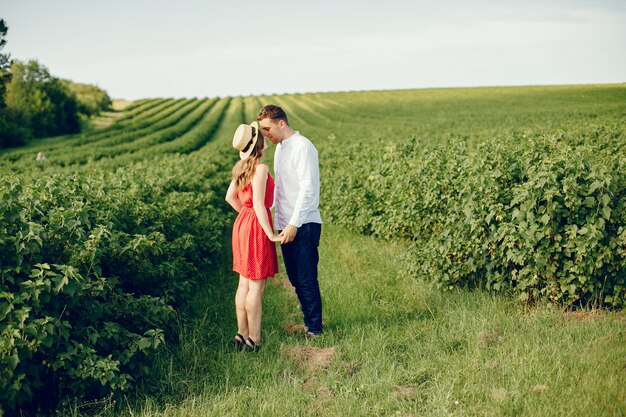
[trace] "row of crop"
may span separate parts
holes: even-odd
[[[232,112],[242,112],[240,105],[231,106],[231,101],[242,104],[243,98],[209,100],[185,100],[169,106],[159,113],[164,117],[152,125],[138,130],[116,130],[116,136],[101,140],[90,146],[61,148],[48,156],[48,160],[35,162],[30,157],[7,164],[3,169],[18,173],[23,178],[64,172],[89,171],[95,168],[109,170],[142,160],[151,161],[165,154],[172,153],[191,153],[214,141],[213,136],[219,136],[219,141],[230,142],[224,137],[232,135],[232,126],[226,126],[223,133],[219,128],[226,122],[225,115],[229,113],[228,120],[233,119]],[[241,122],[237,114],[234,126]],[[158,144],[163,138],[168,140]],[[94,154],[100,155],[96,161]],[[119,146],[110,146],[120,142]],[[211,151],[216,147],[211,146]]]
[[[195,126],[182,134],[172,141],[164,142],[150,148],[144,148],[141,152],[152,154],[177,153],[190,153],[200,148],[210,140],[211,140],[223,121],[226,112],[231,102],[231,98],[224,98],[217,101]],[[136,156],[141,157],[141,155]]]
[[[223,116],[230,104],[231,98],[215,99],[203,103],[204,114],[191,125],[184,120],[171,128],[177,130],[177,134],[169,140],[145,146],[147,140],[152,140],[153,136],[139,139],[136,143],[136,150],[124,153],[112,153],[88,164],[88,167],[106,170],[111,170],[140,161],[146,161],[158,164],[160,159],[169,154],[184,154],[191,153],[212,141],[223,120]],[[162,136],[168,133],[166,129],[153,133]],[[219,147],[216,151],[223,151]]]
[[[130,142],[160,129],[173,125],[185,115],[201,103],[195,99],[171,101],[168,106],[159,110],[155,115],[148,117],[143,117],[127,122],[125,117],[110,126],[107,132],[96,132],[86,140],[79,143],[74,144],[73,148],[78,152],[85,153],[97,148],[110,147]]]
[[[244,101],[242,97],[234,97],[232,98],[228,98],[228,105],[223,108],[221,112],[221,118],[217,121],[214,122],[214,129],[210,131],[210,140],[203,143],[199,148],[194,150],[194,152],[210,152],[217,146],[221,147],[225,144],[231,143],[234,130],[239,124],[244,122],[242,115],[242,110]]]
[[[76,140],[67,140],[65,146],[60,145],[56,147],[44,148],[49,159],[48,164],[53,165],[65,166],[70,161],[76,163],[80,161],[84,163],[87,159],[86,155],[93,157],[94,153],[128,143],[175,123],[182,117],[199,104],[195,99],[166,102],[159,106],[156,115],[146,116],[147,112],[136,118],[129,120],[124,118],[113,124],[107,129],[90,134]]]
[[[153,123],[144,130],[120,135],[120,139],[108,146],[86,150],[78,149],[76,155],[70,159],[70,164],[83,163],[90,161],[96,161],[102,158],[110,159],[119,155],[123,157],[129,154],[148,149],[153,149],[154,146],[175,140],[190,130],[198,127],[220,99],[210,99],[196,100],[189,100],[189,101],[172,113]]]
[[[14,152],[0,159],[0,169],[33,175],[47,173],[73,171],[82,167],[88,170],[94,167],[95,161],[103,168],[110,169],[143,159],[150,159],[156,155],[168,153],[188,153],[196,151],[209,142],[218,131],[221,125],[236,117],[235,125],[243,121],[243,114],[246,110],[242,103],[253,101],[255,109],[249,108],[254,114],[247,118],[252,120],[257,112],[257,100],[253,97],[228,99],[202,100],[159,100],[155,106],[152,101],[136,108],[131,116],[126,116],[107,128],[93,133],[89,136],[66,139],[67,146],[53,146],[48,149],[47,155],[48,159],[44,162],[34,163],[32,151],[23,150]],[[227,126],[228,132],[220,132],[219,136],[232,136],[232,126]],[[143,108],[147,110],[142,113],[136,111]],[[197,120],[202,110],[206,112]],[[233,112],[242,113],[233,116]]]
[[[496,139],[479,145],[476,150],[469,150],[463,141],[451,146],[427,146],[417,138],[400,142],[380,141],[375,149],[356,143],[326,148],[323,191],[325,217],[364,233],[387,238],[404,238],[413,242],[410,263],[412,272],[434,280],[444,287],[469,286],[514,293],[522,300],[534,301],[541,299],[565,305],[605,305],[623,307],[626,294],[626,136],[618,123],[609,127],[568,137],[561,134],[523,138]]]
[[[30,140],[28,146],[20,148],[7,150],[2,150],[2,153],[19,154],[23,152],[27,149],[30,153],[33,148],[43,146],[50,147],[54,147],[60,144],[64,144],[68,141],[72,141],[82,137],[81,135],[73,134],[41,138]],[[143,112],[146,107],[155,105],[157,101],[160,102],[165,99],[158,99],[156,100],[140,100],[129,105],[124,112],[124,118],[129,119],[133,117],[137,113]]]
[[[100,169],[111,170],[139,161],[153,161],[165,155],[175,153],[185,154],[194,152],[213,140],[224,122],[224,118],[231,106],[231,98],[203,100],[197,108],[171,126],[158,129],[148,135],[135,140],[122,147],[113,146],[98,150],[100,156],[97,160],[92,158],[84,167],[88,169],[96,168]],[[225,126],[232,138],[232,126]],[[70,169],[75,169],[77,165],[72,165]],[[122,148],[127,152],[121,152]]]
[[[120,168],[115,173],[96,170],[74,175],[55,175],[27,180],[6,174],[0,181],[0,406],[6,410],[27,409],[58,399],[60,395],[98,396],[110,391],[126,389],[143,374],[152,354],[170,334],[175,318],[175,308],[183,302],[196,281],[210,271],[216,255],[220,252],[226,220],[222,198],[228,179],[223,173],[228,171],[233,158],[217,152],[193,157],[175,155],[160,159],[159,163],[143,162]]]
[[[76,153],[67,157],[67,164],[83,164],[89,161],[95,161],[104,157],[108,158],[133,152],[163,142],[172,140],[188,130],[199,121],[202,116],[208,111],[216,100],[190,100],[185,102],[172,113],[159,120],[150,124],[145,130],[127,133],[123,131],[114,141],[105,143],[101,146],[95,146],[84,150],[79,148]]]
[[[133,112],[118,120],[107,128],[98,131],[80,134],[67,137],[47,139],[51,142],[39,141],[26,147],[5,152],[0,157],[0,169],[5,170],[9,169],[15,172],[27,172],[32,169],[36,153],[42,151],[48,158],[52,155],[61,155],[60,159],[56,158],[46,163],[46,165],[63,165],[71,155],[87,154],[89,150],[101,148],[111,142],[120,142],[129,141],[147,134],[162,126],[154,127],[155,122],[163,125],[165,119],[172,125],[176,120],[170,120],[172,113],[189,102],[188,100],[155,100],[156,103],[150,102],[138,109],[149,108],[145,111],[138,115]],[[157,111],[158,119],[154,121],[153,111]]]
[[[97,131],[90,131],[85,133],[61,136],[52,138],[46,138],[35,140],[25,147],[4,151],[0,162],[4,160],[16,161],[26,157],[31,161],[33,152],[44,151],[47,153],[56,149],[80,146],[105,139],[119,134],[121,130],[128,131],[150,126],[153,122],[151,118],[158,114],[183,101],[182,99],[178,100],[164,99],[157,99],[144,102],[142,104],[124,112],[124,116],[107,128]]]
[[[194,100],[182,101],[173,107],[173,109],[161,112],[166,113],[162,119],[150,126],[135,130],[117,130],[114,136],[80,147],[59,148],[47,154],[47,160],[35,162],[31,160],[25,160],[17,161],[10,166],[15,173],[49,173],[57,171],[75,171],[79,169],[91,169],[98,160],[108,161],[118,157],[125,158],[132,153],[140,151],[150,151],[155,145],[176,139],[198,125],[202,117],[209,113],[216,100]],[[137,160],[142,158],[133,158]]]
[[[374,145],[378,139],[419,136],[426,145],[465,140],[471,148],[477,143],[497,137],[503,139],[510,137],[516,138],[563,131],[574,134],[578,131],[595,130],[619,117],[623,120],[625,89],[620,85],[603,86],[571,86],[520,88],[443,89],[402,91],[310,94],[278,96],[296,110],[291,113],[302,117],[306,122],[306,132],[321,133],[317,138],[325,139],[330,132],[349,135],[350,140],[356,137],[364,144],[373,140]]]
[[[39,138],[30,140],[27,147],[13,150],[18,152],[26,148],[34,147],[43,145],[46,146],[55,146],[59,144],[59,143],[63,143],[70,139],[74,139],[80,135],[74,134],[68,134],[59,136]],[[150,101],[155,101],[153,100],[144,99],[133,103],[126,108],[124,112],[124,117],[131,117],[131,114],[142,111],[141,108],[148,105]],[[109,115],[114,115],[117,111],[108,111],[103,113]],[[118,118],[123,114],[117,114]]]

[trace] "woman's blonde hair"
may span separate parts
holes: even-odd
[[[265,139],[259,131],[257,141],[253,150],[249,157],[236,163],[232,170],[231,178],[235,183],[237,191],[243,190],[252,180],[257,166],[260,162],[263,155],[265,144]]]

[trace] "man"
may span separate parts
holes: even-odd
[[[257,117],[263,135],[276,145],[274,164],[275,188],[274,204],[275,208],[275,226],[279,233],[285,267],[290,281],[295,288],[303,312],[306,335],[310,338],[320,335],[322,331],[322,304],[318,280],[318,247],[320,239],[322,222],[319,210],[319,172],[318,153],[311,141],[289,126],[287,115],[279,106],[267,105],[261,109]]]

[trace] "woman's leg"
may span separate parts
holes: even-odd
[[[261,336],[262,303],[262,296],[267,282],[266,278],[261,280],[248,280],[248,293],[245,302],[245,306],[247,314],[247,320],[249,333],[249,337],[257,344],[260,342]]]
[[[238,331],[244,338],[249,336],[249,327],[246,309],[246,299],[248,295],[249,290],[249,286],[248,284],[250,280],[240,275],[239,282],[235,298],[236,312]]]

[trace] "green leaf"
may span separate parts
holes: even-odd
[[[0,302],[0,321],[4,320],[4,319],[9,313],[14,308],[12,304],[5,302]]]
[[[600,198],[603,205],[605,206],[609,205],[611,199],[609,195],[607,194],[603,194]]]
[[[152,340],[149,338],[143,337],[137,341],[137,344],[140,350],[144,350],[148,348],[152,345]]]
[[[603,182],[599,180],[595,180],[590,187],[589,192],[591,194],[597,189],[601,187],[603,184]]]
[[[13,354],[13,355],[7,357],[6,360],[11,370],[15,370],[20,361],[18,356],[17,354]]]
[[[67,276],[63,275],[60,279],[55,279],[56,282],[57,280],[55,287],[54,286],[54,290],[57,294],[65,285],[67,285],[69,281]]]
[[[585,198],[583,204],[588,207],[592,207],[595,206],[596,202],[595,198],[591,196],[589,196]]]

